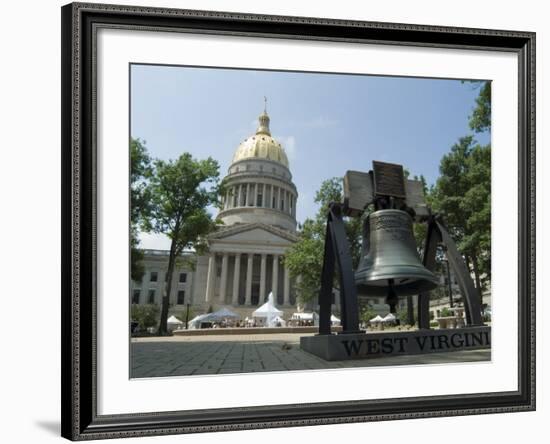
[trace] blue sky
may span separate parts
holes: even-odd
[[[131,65],[131,137],[144,139],[152,158],[174,159],[187,150],[199,159],[211,156],[220,162],[222,178],[226,173],[234,151],[241,142],[256,130],[258,115],[263,111],[265,95],[268,99],[267,109],[271,119],[271,133],[285,146],[294,180],[298,190],[297,217],[299,222],[316,213],[317,208],[312,199],[323,180],[336,176],[343,176],[346,170],[369,171],[373,160],[400,163],[414,175],[423,174],[431,185],[437,178],[440,159],[460,137],[469,134],[468,117],[473,109],[478,92],[471,84],[456,80],[335,74],[327,74],[140,65]],[[159,236],[142,236],[142,245],[146,248],[167,248],[168,243]],[[475,135],[482,144],[490,142],[490,134]]]

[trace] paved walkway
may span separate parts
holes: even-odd
[[[308,353],[299,348],[299,334],[273,334],[269,335],[256,335],[188,337],[173,337],[132,339],[131,348],[131,378],[239,373],[298,370],[400,365],[434,364],[485,361],[490,360],[490,350],[478,350],[376,358],[370,359],[329,362]]]

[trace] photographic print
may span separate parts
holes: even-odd
[[[143,378],[318,370],[359,367],[491,361],[491,81],[480,79],[451,79],[222,68],[170,65],[130,64],[130,267],[129,286],[130,378]]]
[[[72,440],[128,437],[525,411],[535,409],[535,34],[528,32],[157,8],[75,3],[62,7],[62,435]]]

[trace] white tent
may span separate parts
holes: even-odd
[[[264,321],[266,326],[270,327],[275,326],[274,319],[279,316],[283,314],[283,311],[277,309],[273,302],[273,296],[271,291],[268,297],[268,301],[265,303],[252,313],[253,318],[260,318]]]
[[[170,331],[175,330],[179,328],[181,328],[184,323],[180,320],[174,316],[171,316],[167,321],[168,330]]]
[[[301,321],[312,321],[314,325],[318,325],[319,317],[317,313],[313,312],[294,312],[291,318],[292,320]]]
[[[384,322],[394,322],[396,321],[396,317],[392,313],[388,313],[382,320]]]
[[[188,325],[189,329],[196,329],[200,328],[202,322],[208,322],[206,319],[208,315],[209,314],[201,314],[189,321]]]
[[[332,314],[330,320],[332,325],[339,325],[341,322],[341,320]]]
[[[217,321],[225,319],[236,319],[240,318],[240,316],[234,312],[225,307],[223,307],[215,312],[208,314],[207,322],[208,321]]]
[[[377,315],[377,316],[371,319],[370,320],[369,322],[373,323],[384,322],[384,319],[386,318],[383,318],[379,315]]]

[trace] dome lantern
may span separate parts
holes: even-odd
[[[288,171],[289,165],[288,158],[284,149],[281,144],[271,136],[269,125],[270,120],[265,107],[263,113],[258,117],[259,123],[256,133],[244,140],[237,148],[233,156],[232,163],[233,164],[239,161],[251,159],[268,160],[282,164]]]
[[[270,120],[268,115],[267,112],[267,99],[264,95],[264,109],[263,113],[259,116],[259,125],[256,132],[257,135],[264,134],[270,136],[271,136],[269,125]]]
[[[256,134],[259,135],[263,134],[266,135],[271,136],[269,125],[270,120],[268,115],[265,110],[264,111],[259,117],[259,125],[256,131]]]

